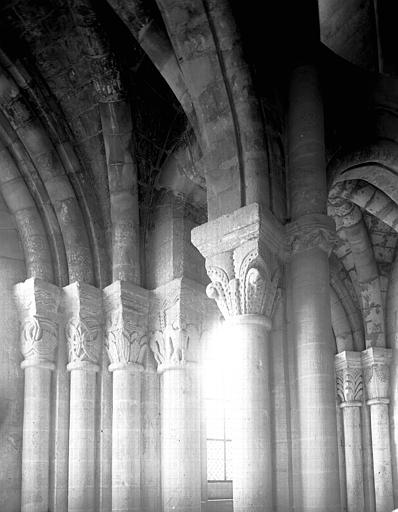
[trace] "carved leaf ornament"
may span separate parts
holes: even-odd
[[[146,347],[146,338],[139,329],[130,331],[126,329],[121,310],[112,313],[107,321],[106,329],[105,346],[107,350],[109,358],[112,364],[117,363],[131,363],[142,364],[144,359]]]
[[[158,365],[184,365],[187,361],[187,354],[190,347],[190,338],[194,335],[193,330],[196,329],[194,325],[187,325],[184,320],[176,319],[171,324],[169,323],[164,327],[163,332],[159,330],[152,332],[150,339],[150,346],[153,352],[156,361]]]
[[[362,401],[363,389],[362,369],[344,369],[338,371],[336,376],[337,394],[341,402]]]
[[[219,267],[213,266],[208,266],[207,272],[212,282],[208,286],[206,291],[208,296],[215,300],[224,317],[226,318],[243,314],[264,314],[267,316],[272,316],[277,289],[280,277],[280,271],[278,266],[272,275],[262,259],[258,257],[258,251],[253,251],[244,258],[239,270],[238,276],[229,280],[226,272]]]

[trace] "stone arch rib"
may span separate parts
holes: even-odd
[[[27,278],[34,277],[53,283],[55,279],[50,248],[47,237],[46,231],[38,209],[32,196],[22,177],[16,164],[6,147],[1,145],[0,148],[0,190],[9,209],[15,218],[24,253],[27,274]]]
[[[18,86],[9,74],[1,67],[0,72],[0,107],[13,132],[13,148],[16,144],[24,155],[24,160],[30,167],[35,169],[54,209],[60,229],[65,249],[68,273],[68,281],[82,280],[91,284],[94,278],[90,243],[81,211],[75,193],[67,176],[61,160],[55,149],[42,124],[26,102]]]

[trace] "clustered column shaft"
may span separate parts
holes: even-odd
[[[130,283],[117,281],[104,289],[104,305],[106,313],[106,331],[105,345],[111,363],[109,369],[113,374],[112,464],[112,511],[142,512],[141,489],[141,376],[146,346],[146,330],[148,307],[148,299],[146,291]]]
[[[156,370],[156,365],[150,350],[147,355],[147,363],[142,374],[142,416],[141,420],[142,430],[142,471],[141,475],[142,479],[141,493],[142,507],[143,512],[157,512],[161,510],[160,493],[160,392],[159,377]]]
[[[197,364],[192,362],[186,362],[180,366],[160,367],[161,377],[161,456],[162,466],[161,477],[163,512],[200,512],[201,507],[200,436],[200,415],[199,378]]]
[[[65,330],[69,353],[69,363],[67,368],[70,372],[70,420],[69,443],[68,512],[92,512],[96,511],[95,496],[95,451],[96,433],[95,422],[96,374],[99,370],[99,362],[102,344],[102,328],[101,321],[102,299],[101,291],[89,285],[76,282],[64,288],[64,307],[66,319]]]
[[[141,508],[140,464],[141,460],[141,376],[142,366],[131,362],[130,366],[109,368],[113,373],[113,399],[112,403],[113,409],[112,448],[112,510],[123,511],[140,512]]]
[[[58,338],[58,308],[60,300],[60,290],[55,286],[38,279],[31,278],[15,286],[15,294],[21,322],[21,349],[24,359],[21,366],[25,371],[22,465],[22,482],[21,511],[26,512],[41,512],[48,509],[49,499],[49,451],[50,433],[51,373],[55,368],[55,354]]]
[[[394,507],[393,498],[392,474],[390,444],[389,419],[390,369],[391,349],[375,347],[366,350],[361,354],[367,400],[366,404],[370,407],[374,481],[376,508],[376,512],[390,512]]]
[[[200,422],[200,386],[198,361],[199,325],[202,321],[198,298],[204,290],[196,290],[196,284],[186,279],[177,279],[156,290],[161,305],[158,311],[158,330],[151,332],[150,345],[154,354],[160,379],[161,429],[161,491],[163,512],[200,512],[201,508]]]
[[[352,352],[341,352],[335,358],[337,385],[337,394],[340,401],[340,407],[343,412],[344,434],[344,442],[346,473],[347,497],[347,512],[360,512],[365,510],[362,438],[361,417],[361,413],[363,389],[361,358],[360,353]]]
[[[25,359],[21,365],[25,370],[25,392],[23,454],[22,511],[42,512],[50,507],[49,470],[51,423],[50,412],[52,396],[51,385],[51,372],[55,367],[58,338],[67,342],[68,360],[67,369],[70,373],[68,460],[65,500],[62,505],[72,512],[96,510],[98,506],[96,492],[96,444],[98,440],[97,405],[97,373],[100,369],[103,325],[103,294],[105,305],[105,346],[111,362],[109,369],[113,374],[113,411],[112,510],[159,512],[159,460],[158,423],[159,379],[156,373],[153,356],[147,350],[147,328],[149,299],[147,291],[130,283],[117,281],[103,291],[86,284],[76,282],[62,289],[37,279],[29,279],[14,288],[21,321],[21,349]],[[58,308],[62,301],[62,329],[58,333]],[[141,422],[142,394],[146,405],[144,413],[145,425]],[[142,374],[145,365],[147,373],[142,390]],[[144,429],[144,446],[140,445]],[[58,475],[53,475],[54,483]]]

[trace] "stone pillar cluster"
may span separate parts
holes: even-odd
[[[290,504],[301,512],[335,512],[347,502],[347,512],[361,512],[366,509],[369,480],[367,469],[373,464],[375,512],[392,512],[393,501],[389,422],[390,370],[391,350],[374,346],[361,353],[345,351],[335,356],[332,340],[329,287],[329,257],[336,239],[334,222],[326,215],[326,183],[322,101],[318,75],[314,66],[297,66],[291,80],[289,116],[289,156],[291,220],[285,227],[264,207],[254,203],[192,229],[192,242],[205,259],[208,277],[207,296],[215,302],[224,319],[224,332],[230,342],[223,362],[231,368],[233,405],[231,426],[234,512],[271,512],[274,508],[273,456],[277,459],[271,421],[274,403],[270,395],[270,369],[272,349],[269,339],[276,302],[280,298],[281,277],[284,273],[289,284],[285,305],[289,323],[289,368],[285,369],[292,381],[286,401],[292,437],[298,442],[285,465],[292,475]],[[61,288],[34,278],[16,285],[15,291],[21,326],[21,347],[25,377],[22,468],[22,512],[40,512],[50,509],[51,485],[57,487],[57,475],[50,475],[51,446],[56,445],[50,407],[58,408],[52,385],[54,370],[65,365],[69,373],[69,423],[67,492],[62,507],[69,512],[92,512],[105,508],[98,498],[100,420],[104,403],[112,406],[112,444],[108,443],[111,510],[117,512],[201,512],[203,491],[203,428],[200,385],[201,338],[210,315],[203,286],[186,278],[175,278],[151,291],[140,287],[138,259],[135,270],[129,267],[130,246],[136,246],[135,235],[127,242],[119,240],[122,251],[113,276],[136,281],[116,280],[103,291],[80,281]],[[336,384],[339,405],[343,418],[344,456],[339,457],[336,417]],[[101,401],[101,377],[108,375],[112,373],[112,401]],[[371,442],[365,442],[365,411],[371,415]],[[114,235],[124,226],[131,209],[126,203]],[[371,447],[371,462],[364,465],[364,447]],[[339,472],[344,469],[346,490],[341,494]],[[109,169],[113,169],[116,163],[108,147]],[[116,133],[120,150],[127,138]],[[114,186],[113,195],[130,195]],[[126,159],[127,170],[132,162]]]
[[[344,435],[344,452],[346,481],[347,507],[348,512],[367,510],[374,510],[378,512],[390,512],[393,508],[393,492],[389,426],[390,378],[391,348],[371,347],[360,353],[347,351],[339,353],[335,357],[337,398],[343,413]],[[367,430],[367,419],[370,414],[370,436]],[[373,494],[369,495],[369,486],[373,489]],[[366,457],[365,450],[370,451],[370,456]],[[374,506],[370,505],[373,500]]]
[[[112,452],[111,502],[113,511],[159,512],[163,497],[163,510],[200,511],[201,504],[200,425],[200,404],[199,339],[205,308],[205,291],[202,286],[185,279],[178,279],[151,292],[129,282],[116,281],[102,291],[88,284],[77,282],[61,288],[33,278],[15,286],[15,294],[21,325],[21,349],[24,360],[21,365],[25,372],[25,406],[24,410],[22,508],[26,512],[41,512],[50,508],[51,485],[57,486],[57,474],[49,480],[53,431],[50,410],[54,402],[52,376],[57,360],[64,360],[69,374],[69,423],[67,492],[62,506],[70,512],[98,510],[98,454],[100,392],[98,375],[102,368],[103,346],[109,362],[108,369],[112,375]],[[162,462],[162,490],[160,494],[160,458]],[[65,351],[65,358],[57,358],[57,350]]]
[[[102,296],[101,291],[89,285],[76,282],[64,288],[65,334],[68,346],[69,360],[67,368],[70,373],[70,417],[69,440],[68,505],[68,511],[73,512],[95,512],[95,443],[96,437],[95,412],[97,386],[96,375],[100,368],[99,363],[101,351],[102,335]]]
[[[175,279],[151,292],[129,282],[116,281],[102,291],[88,284],[76,282],[62,288],[32,277],[14,288],[19,313],[25,387],[22,466],[22,511],[40,512],[51,508],[50,498],[56,475],[49,479],[53,430],[51,418],[54,373],[60,350],[65,350],[70,383],[68,461],[68,494],[63,507],[70,512],[94,511],[98,509],[97,487],[98,471],[97,454],[99,393],[97,376],[103,366],[102,355],[105,347],[112,379],[112,455],[111,502],[113,511],[158,512],[200,512],[202,483],[200,367],[201,337],[208,314],[204,287],[186,278]],[[327,337],[329,312],[324,293],[327,288],[327,257],[334,240],[333,228],[323,214],[306,214],[289,224],[285,232],[268,212],[253,204],[193,230],[193,242],[205,257],[210,282],[206,291],[222,313],[230,347],[224,358],[233,373],[232,453],[234,510],[240,512],[272,510],[272,405],[269,386],[269,332],[281,282],[281,269],[288,259],[291,281],[301,458],[300,465],[301,510],[332,510],[331,505],[341,495],[335,480],[338,468],[334,384],[335,372],[339,407],[342,411],[347,512],[366,511],[368,476],[365,461],[364,409],[370,413],[371,448],[376,512],[391,512],[393,505],[389,420],[391,349],[372,347],[360,353],[347,351],[338,354],[333,361],[332,345]]]

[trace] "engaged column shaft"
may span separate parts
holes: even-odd
[[[60,291],[56,286],[37,279],[31,278],[15,286],[15,295],[21,323],[21,350],[25,360],[20,365],[25,371],[22,459],[22,475],[21,508],[22,512],[41,512],[48,509],[49,503],[49,451],[51,419],[50,415],[51,393],[51,374],[55,367],[55,357],[58,338],[58,308],[60,300]]]
[[[144,359],[146,351],[146,336],[148,305],[147,291],[131,283],[123,281],[116,281],[104,289],[104,306],[106,318],[105,337],[105,345],[110,362],[109,369],[113,375],[112,449],[112,510],[120,512],[143,512],[141,494],[142,489],[141,474],[142,434],[141,407],[141,384]]]
[[[390,371],[391,353],[391,349],[377,347],[373,347],[362,352],[361,356],[364,375],[364,380],[366,388],[367,404],[370,409],[372,446],[374,477],[376,512],[388,512],[394,508],[393,499],[392,468],[391,461],[389,419]]]
[[[69,446],[68,505],[68,512],[95,512],[96,508],[95,497],[95,460],[96,430],[96,403],[97,373],[100,369],[99,364],[102,342],[102,300],[101,291],[87,284],[76,282],[64,288],[65,333],[68,345],[69,355],[69,363],[67,368],[70,373],[70,413]]]
[[[347,512],[360,512],[365,510],[363,458],[362,441],[361,412],[363,393],[363,385],[361,361],[361,356],[359,352],[344,351],[336,355],[335,359],[337,386],[337,394],[343,414],[344,434],[345,466],[347,494]]]

